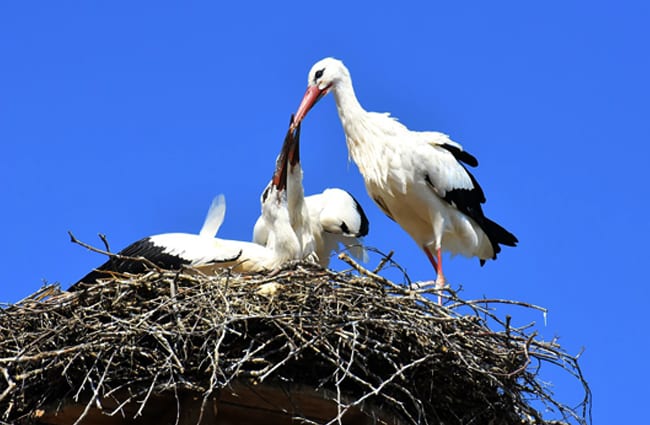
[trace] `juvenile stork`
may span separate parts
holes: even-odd
[[[321,193],[308,196],[304,200],[309,216],[309,227],[315,243],[315,251],[319,264],[325,268],[329,265],[331,253],[340,250],[341,245],[359,260],[368,261],[367,253],[363,245],[363,237],[367,235],[369,230],[369,222],[363,208],[349,192],[338,188],[329,188]],[[254,228],[253,241],[260,244],[266,244],[268,236],[268,228],[261,216],[257,221]]]
[[[281,152],[276,161],[275,173],[262,195],[262,216],[269,226],[268,241],[263,246],[252,242],[214,238],[214,235],[218,230],[225,216],[225,201],[223,196],[216,197],[210,208],[203,226],[199,234],[169,233],[146,237],[130,245],[105,263],[75,283],[69,290],[76,290],[82,287],[81,283],[94,283],[97,279],[108,276],[112,272],[142,273],[147,267],[142,261],[134,261],[133,258],[142,257],[160,267],[168,269],[179,269],[186,266],[192,266],[208,273],[226,267],[232,267],[235,271],[246,272],[258,272],[264,270],[273,270],[288,261],[298,259],[301,252],[301,246],[290,222],[287,200],[287,185],[288,153],[295,143],[294,132],[291,128],[287,134]]]
[[[300,161],[299,147],[300,143],[300,124],[297,124],[291,145],[288,149],[287,156],[287,201],[291,225],[298,238],[302,249],[301,258],[305,260],[315,262],[319,261],[318,254],[316,250],[316,241],[312,229],[311,217],[305,201],[303,182],[303,173]],[[290,121],[290,132],[293,125],[293,114]],[[255,240],[255,228],[254,230],[254,242]]]
[[[302,259],[314,261],[326,268],[329,264],[331,251],[338,250],[339,244],[343,244],[356,257],[365,261],[368,257],[360,239],[368,234],[369,222],[361,206],[352,195],[341,189],[327,189],[323,193],[304,197],[303,174],[300,162],[299,148],[300,138],[300,124],[297,123],[293,146],[288,151],[288,175],[287,179],[288,205],[291,224],[301,243],[302,249]],[[253,241],[263,245],[267,243],[270,227],[262,214],[255,224],[253,234]]]
[[[476,158],[463,150],[462,146],[443,133],[430,131],[412,131],[386,113],[369,112],[363,109],[355,95],[349,71],[340,60],[326,57],[313,65],[308,76],[308,87],[296,114],[294,125],[298,125],[316,102],[329,92],[333,93],[339,115],[346,137],[348,151],[363,176],[368,193],[386,215],[398,223],[424,251],[437,272],[436,286],[441,289],[446,283],[442,265],[442,251],[478,258],[482,266],[487,259],[495,259],[501,249],[500,245],[516,246],[517,237],[484,215],[482,205],[486,200],[483,191],[466,166],[478,166]]]

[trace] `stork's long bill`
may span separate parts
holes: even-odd
[[[299,148],[300,132],[301,126],[300,122],[296,122],[294,118],[292,118],[292,122],[290,126],[289,132],[287,136],[291,138],[291,145],[288,152],[288,161],[291,166],[295,166],[300,161]],[[295,127],[295,131],[291,130]]]
[[[330,86],[325,87],[324,89],[320,89],[318,85],[309,85],[306,91],[295,115],[295,117],[291,127],[294,128],[300,124],[309,111],[322,97],[328,93]]]
[[[279,192],[286,189],[287,182],[288,166],[290,162],[293,166],[299,159],[299,147],[300,125],[292,118],[290,127],[286,134],[282,148],[276,162],[276,168],[272,179],[272,183]]]
[[[290,138],[291,132],[288,132],[281,150],[279,155],[276,161],[276,165],[274,173],[272,180],[272,184],[278,191],[282,191],[286,188],[287,178],[287,168],[288,152],[290,144]]]

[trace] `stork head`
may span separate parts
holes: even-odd
[[[295,119],[293,127],[297,126],[304,118],[312,107],[325,95],[343,79],[350,78],[349,72],[343,63],[339,60],[329,57],[321,60],[312,66],[308,76],[308,87],[296,113]]]
[[[330,233],[339,234],[350,237],[362,237],[367,235],[369,230],[369,222],[364,210],[352,194],[344,190],[336,188],[328,188],[322,194],[323,201],[323,206],[319,216],[319,220],[324,230]]]

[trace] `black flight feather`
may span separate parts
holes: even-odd
[[[474,220],[487,236],[493,248],[494,254],[492,259],[496,259],[496,255],[501,251],[499,244],[510,246],[515,246],[518,241],[514,235],[498,224],[485,216],[482,209],[482,204],[486,202],[486,198],[482,189],[473,175],[463,166],[465,171],[471,179],[473,188],[469,189],[454,189],[446,191],[445,195],[442,199],[461,212]],[[425,175],[425,179],[428,185],[437,193],[429,175]],[[471,158],[478,164],[472,155],[467,154]],[[480,260],[481,265],[485,264],[485,260]]]
[[[447,150],[453,155],[455,159],[468,165],[472,167],[478,167],[478,160],[474,156],[458,147],[450,144],[441,144],[439,146]]]
[[[128,246],[118,253],[119,256],[129,257],[134,258],[143,257],[160,267],[165,269],[176,270],[188,265],[192,262],[178,256],[169,254],[164,252],[164,247],[156,245],[147,237],[135,242]],[[81,289],[80,283],[90,284],[95,283],[98,279],[108,277],[110,272],[129,273],[133,274],[142,273],[147,270],[147,266],[143,261],[113,257],[89,273],[68,289],[68,291],[73,291]]]

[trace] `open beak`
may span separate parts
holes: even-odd
[[[310,85],[307,89],[295,115],[295,120],[293,121],[292,128],[295,128],[304,118],[309,111],[328,91],[329,87],[321,90],[317,85]]]
[[[301,123],[297,121],[295,130],[291,136],[291,146],[289,147],[288,158],[289,163],[292,167],[299,163],[300,159],[299,148],[300,135],[301,127]],[[295,122],[292,116],[292,123],[290,126],[290,134]]]
[[[276,162],[276,167],[272,182],[278,191],[286,190],[289,161],[293,158],[298,158],[298,141],[300,129],[300,124],[295,124],[295,120],[292,115],[291,123],[279,155]],[[294,130],[294,125],[297,125],[298,129]]]

